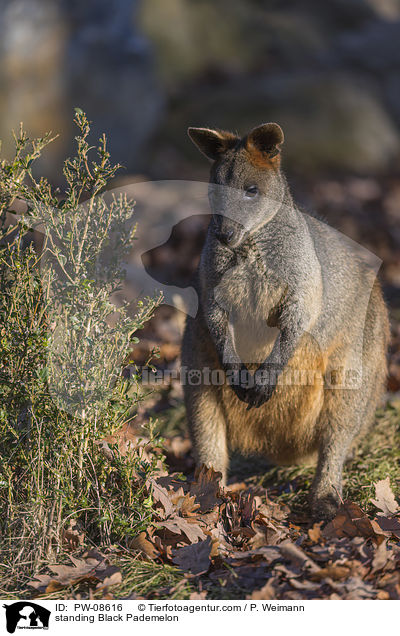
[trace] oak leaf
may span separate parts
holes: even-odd
[[[199,541],[205,539],[205,535],[201,527],[196,523],[190,523],[186,518],[175,516],[171,518],[161,522],[157,524],[159,528],[165,528],[171,532],[178,535],[184,534],[186,536],[190,543],[195,543]]]
[[[387,476],[386,479],[378,481],[375,485],[375,498],[370,501],[386,515],[392,515],[398,513],[400,510],[390,486],[390,480]]]
[[[194,544],[173,550],[173,563],[179,566],[182,570],[196,574],[204,573],[208,571],[210,564],[210,558],[212,543],[211,538],[207,537],[205,541],[200,541]]]
[[[119,569],[115,566],[108,564],[106,558],[96,551],[90,551],[85,558],[77,559],[70,555],[73,565],[54,565],[48,566],[53,575],[36,575],[34,580],[28,584],[40,592],[51,593],[60,590],[65,587],[85,581],[92,583],[104,583],[105,579],[110,579]]]
[[[341,537],[363,537],[366,539],[371,538],[378,544],[384,540],[384,534],[377,522],[370,520],[362,509],[356,503],[349,501],[345,501],[340,506],[335,517],[324,529],[323,534],[324,538]]]
[[[167,518],[175,512],[175,507],[172,502],[168,490],[159,484],[156,479],[150,478],[146,483],[147,488],[151,491],[152,497],[154,502],[159,504],[163,507],[165,515]]]
[[[217,506],[220,502],[218,495],[220,485],[220,481],[222,477],[221,473],[214,471],[212,467],[208,467],[203,464],[195,473],[195,481],[190,486],[190,494],[195,497],[200,506],[200,512],[208,512]]]
[[[389,533],[393,534],[396,538],[400,539],[400,523],[399,519],[395,518],[396,517],[389,518],[385,516],[378,516],[376,523],[380,529],[384,533]]]

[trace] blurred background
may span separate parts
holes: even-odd
[[[50,130],[61,135],[48,149],[39,168],[55,185],[61,185],[61,162],[71,150],[73,107],[80,106],[94,123],[95,137],[105,130],[114,161],[124,164],[123,182],[175,179],[208,180],[208,164],[186,137],[187,125],[227,128],[243,134],[264,121],[278,121],[285,131],[284,166],[297,201],[321,214],[328,222],[379,256],[383,262],[381,273],[385,294],[392,311],[392,338],[389,389],[400,391],[400,45],[400,0],[333,0],[323,3],[313,0],[279,2],[272,0],[27,0],[0,0],[0,137],[3,141],[2,153],[7,156],[13,146],[10,131],[22,121],[32,137]],[[186,285],[196,265],[207,220],[197,215],[176,224],[168,244],[149,252],[143,260],[155,276],[161,271],[163,283]],[[163,309],[150,327],[141,347],[157,342],[166,349],[161,357],[167,365],[177,360],[181,323],[172,325],[171,315]],[[177,202],[170,197],[168,204],[173,214]],[[148,184],[146,197],[152,195],[152,184]]]

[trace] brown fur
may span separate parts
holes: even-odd
[[[246,144],[246,149],[248,153],[248,157],[249,161],[254,167],[259,168],[270,170],[278,170],[280,166],[280,154],[278,154],[273,157],[270,156],[258,149],[250,140]]]

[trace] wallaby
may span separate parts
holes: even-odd
[[[335,514],[341,497],[343,464],[357,442],[373,423],[376,408],[383,395],[386,373],[386,353],[389,329],[387,312],[375,271],[357,252],[349,240],[314,216],[304,212],[293,202],[287,182],[280,168],[281,146],[285,138],[279,124],[267,123],[256,128],[243,138],[231,133],[203,128],[189,128],[188,135],[204,155],[212,160],[209,189],[209,200],[212,214],[196,278],[199,307],[197,317],[187,319],[182,348],[182,373],[187,414],[197,462],[206,464],[221,472],[226,483],[230,449],[237,449],[244,453],[261,453],[277,464],[292,464],[315,458],[317,468],[311,491],[311,506],[314,519],[331,519]]]

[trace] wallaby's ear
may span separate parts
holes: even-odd
[[[245,146],[252,158],[260,164],[272,164],[279,165],[280,161],[280,146],[284,140],[284,135],[280,126],[275,123],[266,123],[254,128],[247,136],[245,142]]]
[[[214,161],[230,148],[234,147],[239,140],[239,138],[232,133],[225,131],[219,131],[206,128],[202,128],[188,127],[188,134],[192,141],[205,156]]]

